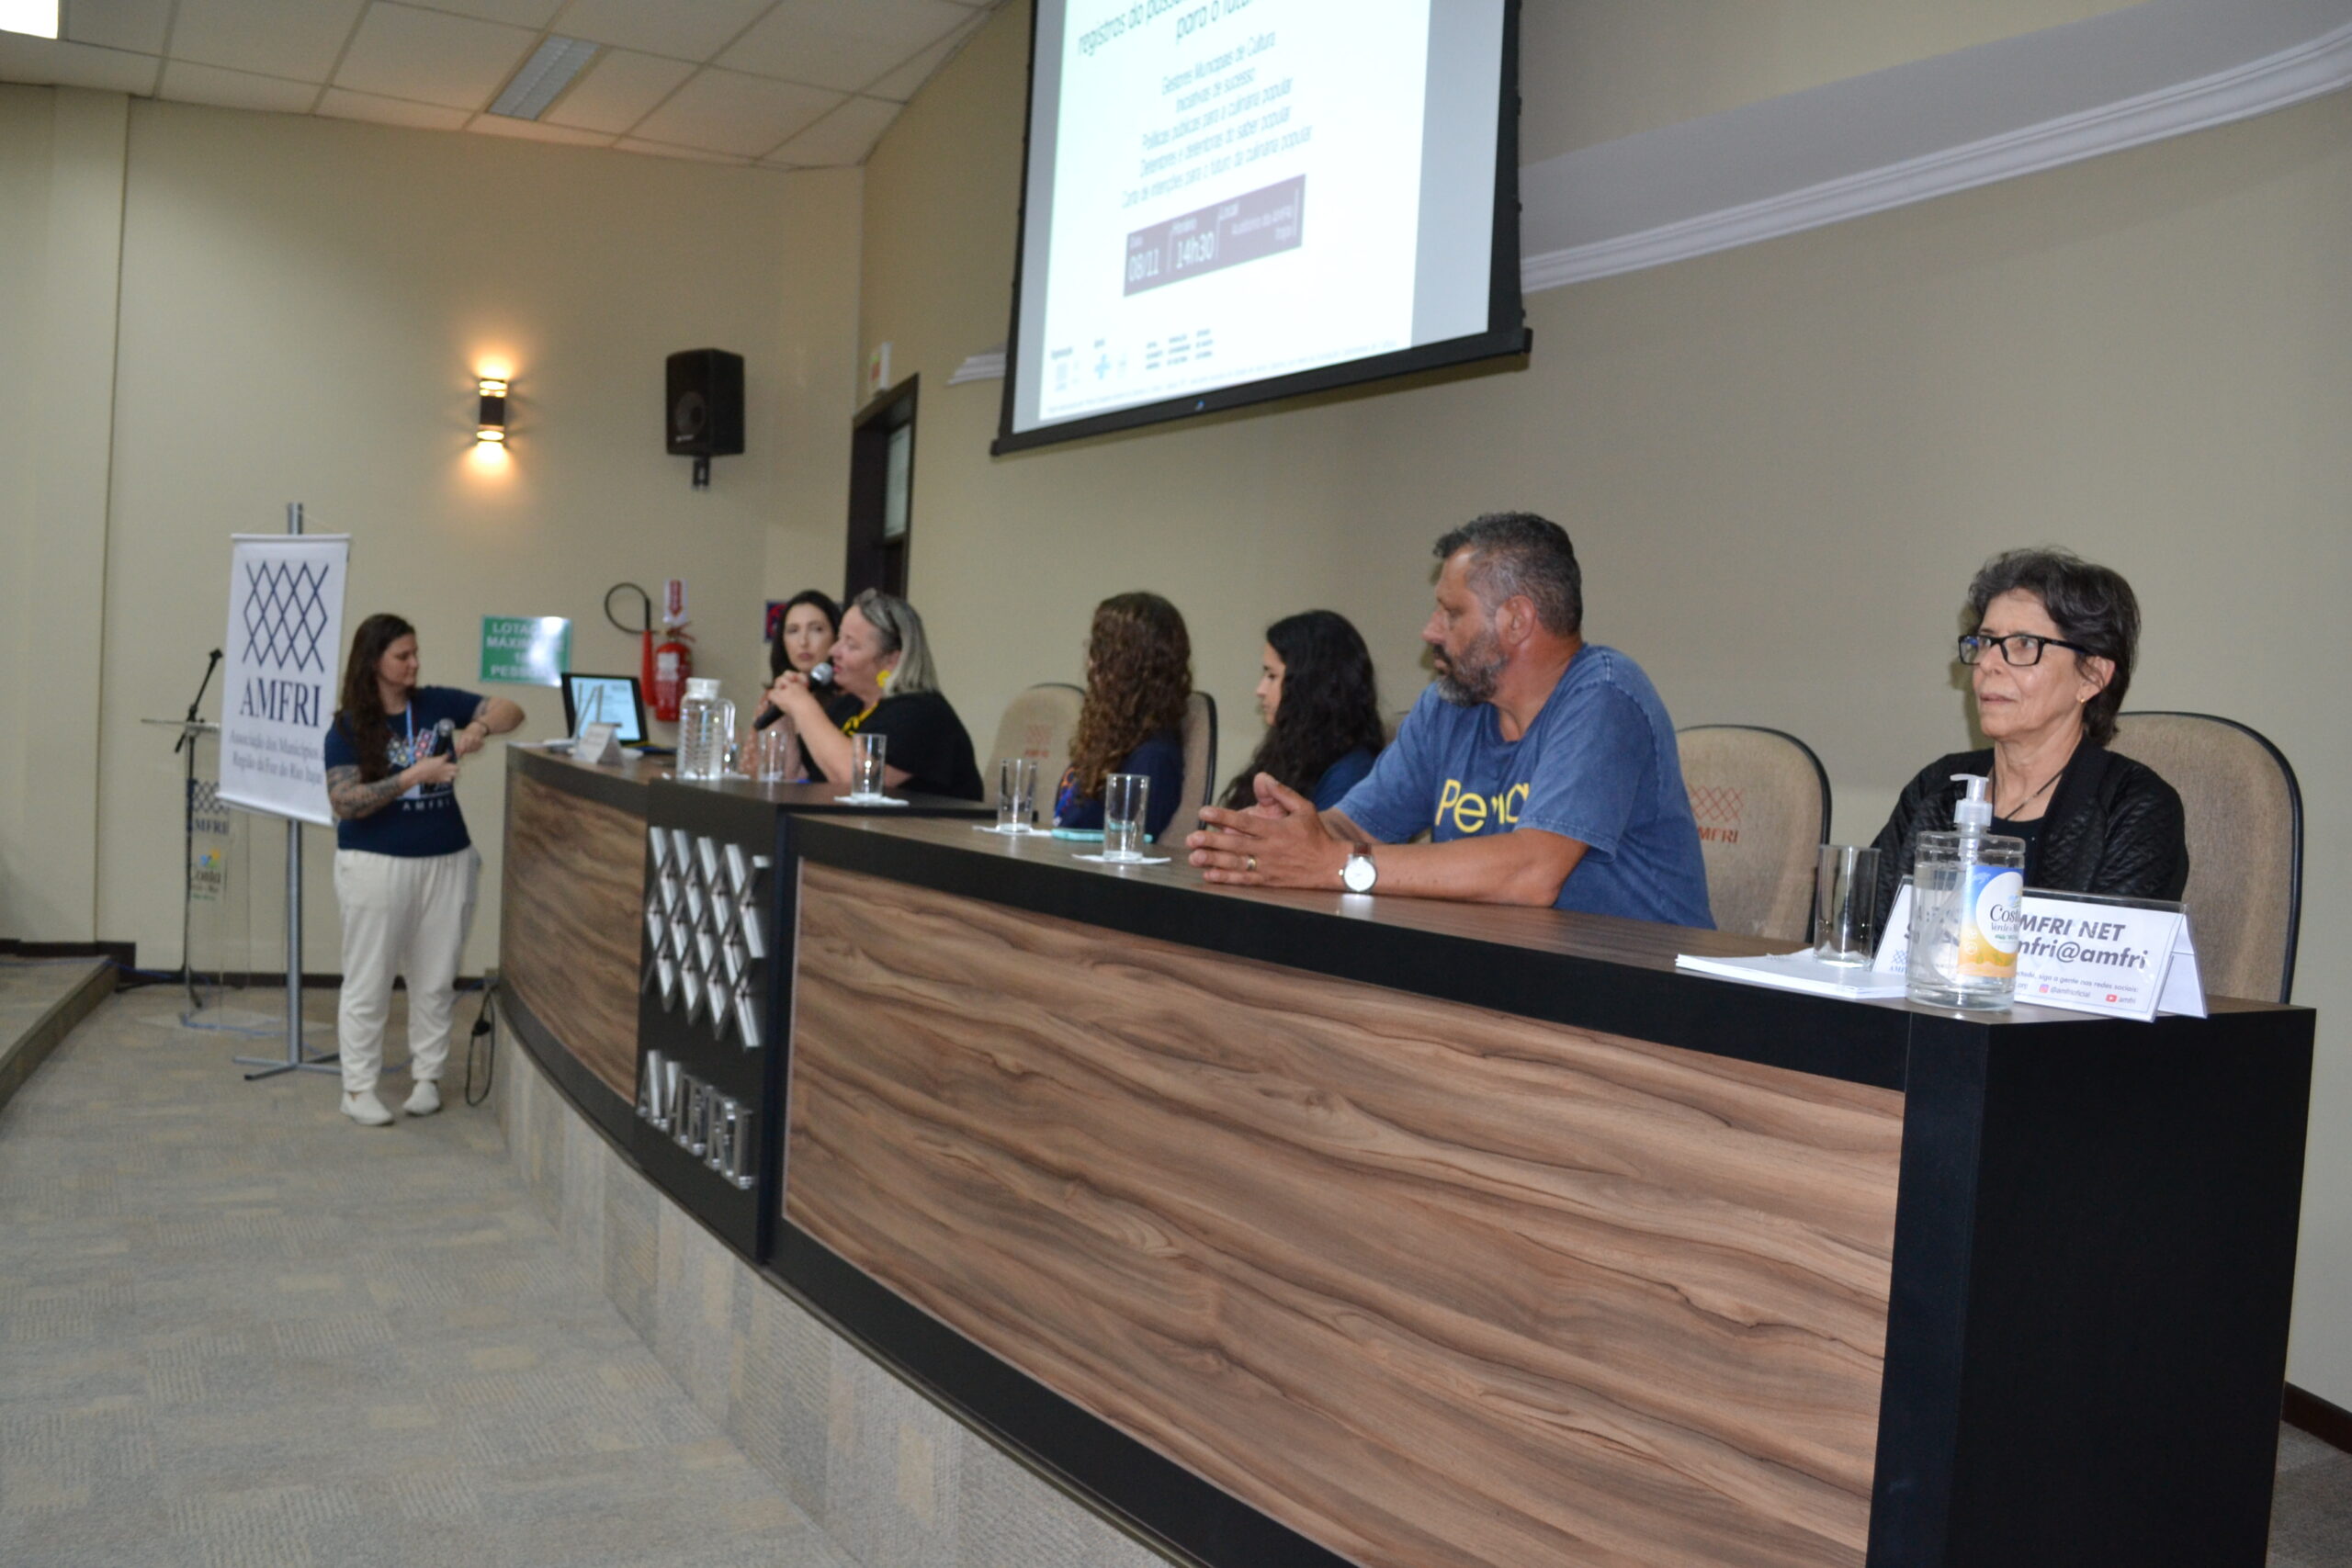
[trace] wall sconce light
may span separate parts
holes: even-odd
[[[509,384],[505,379],[484,378],[478,380],[479,408],[477,440],[481,443],[503,444],[506,440],[506,406]]]

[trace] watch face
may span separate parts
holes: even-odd
[[[1376,869],[1370,856],[1358,855],[1351,857],[1343,869],[1343,883],[1350,891],[1367,892],[1374,886],[1376,877]]]

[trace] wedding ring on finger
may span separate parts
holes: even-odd
[[[1245,857],[1247,874],[1255,874],[1258,868],[1256,858],[1253,854]]]

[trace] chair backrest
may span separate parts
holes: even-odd
[[[1184,761],[1183,794],[1179,811],[1170,829],[1170,833],[1190,832],[1193,823],[1192,813],[1211,803],[1215,787],[1217,742],[1217,722],[1215,700],[1210,694],[1196,690],[1190,694],[1182,732]]]
[[[1720,931],[1799,942],[1809,941],[1819,846],[1827,840],[1832,802],[1828,777],[1813,750],[1795,737],[1765,728],[1723,725],[1692,727],[1677,733],[1681,769],[1698,827],[1712,911]]]
[[[1065,683],[1042,683],[1023,690],[1007,706],[998,727],[993,747],[985,764],[984,785],[992,805],[998,793],[998,762],[1007,757],[1024,756],[1037,762],[1037,808],[1048,817],[1053,807],[1054,794],[1066,769],[1083,697],[1082,689]]]
[[[2298,783],[2289,761],[2262,734],[2233,721],[2208,715],[2153,711],[2121,713],[2110,750],[2153,768],[2180,795],[2184,807],[2190,868],[2186,893],[2201,978],[2208,994],[2286,1002],[2290,996],[2298,941],[2302,851],[2302,810]]]

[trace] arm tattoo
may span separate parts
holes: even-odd
[[[325,777],[329,800],[334,817],[345,820],[370,816],[403,794],[406,787],[396,773],[371,784],[361,783],[359,767],[348,765],[327,769]]]

